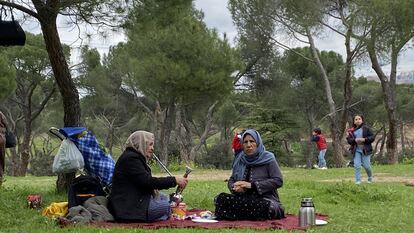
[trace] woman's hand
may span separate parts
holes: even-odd
[[[188,182],[188,179],[181,176],[180,178],[179,176],[177,177],[177,176],[175,177],[176,183],[180,188],[182,191],[185,188]]]
[[[245,192],[247,188],[248,189],[251,189],[251,183],[244,181],[238,181],[233,184],[233,191],[238,192]]]

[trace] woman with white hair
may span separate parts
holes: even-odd
[[[181,177],[153,177],[150,168],[147,163],[152,157],[154,149],[154,134],[144,131],[136,131],[130,135],[127,141],[125,150],[117,161],[113,177],[111,193],[109,197],[109,208],[116,221],[121,222],[149,222],[165,220],[169,218],[171,211],[168,197],[157,190],[171,188],[178,185],[183,190],[188,182],[187,178]]]

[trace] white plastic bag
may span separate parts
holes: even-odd
[[[83,157],[81,153],[74,143],[68,139],[64,139],[62,142],[58,152],[54,159],[52,170],[55,173],[65,173],[74,172],[84,167],[84,161]]]

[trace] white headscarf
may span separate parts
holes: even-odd
[[[154,142],[154,134],[146,131],[136,131],[130,135],[127,140],[125,144],[126,147],[132,147],[143,155],[148,159],[149,159],[151,155],[146,155],[147,145],[148,145],[152,142]]]

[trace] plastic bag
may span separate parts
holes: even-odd
[[[84,160],[82,155],[79,150],[73,142],[68,139],[64,139],[62,142],[58,152],[54,159],[54,161],[52,167],[52,171],[55,173],[67,173],[74,172],[84,167]]]

